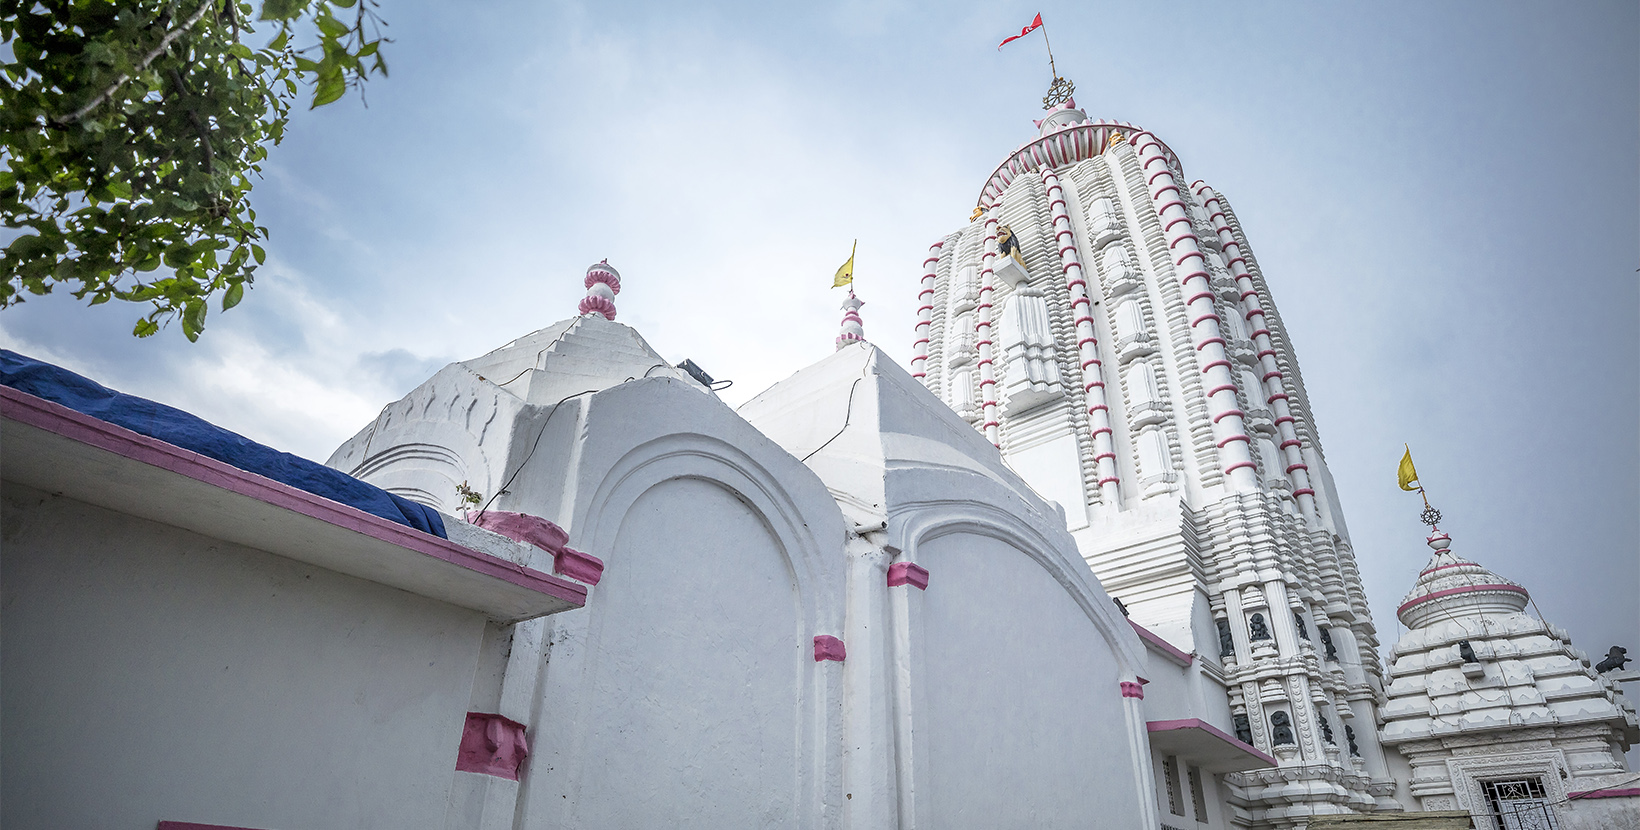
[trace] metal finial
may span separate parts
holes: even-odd
[[[1420,516],[1420,521],[1425,524],[1433,528],[1437,528],[1438,523],[1442,520],[1442,513],[1437,509],[1429,505],[1426,500],[1426,505]]]
[[[1047,95],[1043,99],[1044,110],[1049,110],[1071,99],[1075,89],[1074,83],[1067,79],[1056,75],[1049,87]]]

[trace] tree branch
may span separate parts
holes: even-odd
[[[140,72],[145,69],[179,37],[199,21],[207,11],[212,10],[214,0],[204,0],[194,12],[181,24],[167,32],[156,46],[142,57],[133,71]],[[120,74],[113,83],[77,110],[65,116],[54,119],[55,124],[64,126],[78,121],[109,99],[117,90],[132,78],[129,74]]]

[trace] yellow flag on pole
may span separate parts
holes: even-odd
[[[847,261],[838,269],[834,277],[833,288],[851,284],[853,280],[855,250],[857,247],[857,240],[855,240],[854,246],[851,247],[851,254]]]
[[[1409,445],[1400,462],[1398,472],[1398,483],[1401,489],[1408,491],[1422,490],[1421,485],[1418,481],[1418,475],[1415,469],[1411,455]]]

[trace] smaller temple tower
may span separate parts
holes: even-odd
[[[1396,612],[1408,631],[1393,648],[1380,743],[1399,752],[1411,764],[1410,795],[1425,810],[1470,810],[1478,830],[1570,830],[1581,827],[1640,827],[1640,791],[1622,753],[1640,737],[1635,708],[1608,676],[1595,671],[1564,630],[1524,612],[1530,600],[1526,588],[1452,552],[1450,536],[1435,527],[1427,542],[1435,552]]]

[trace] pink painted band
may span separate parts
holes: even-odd
[[[1295,496],[1299,496],[1308,495],[1313,497],[1315,495],[1315,491],[1310,488],[1300,488],[1293,491]]]
[[[1051,212],[1055,206],[1065,206],[1067,202],[1062,198],[1056,197],[1048,204]]]
[[[1279,416],[1273,422],[1278,426],[1284,423],[1295,423],[1295,418],[1291,416]]]
[[[843,641],[831,635],[816,635],[814,639],[814,662],[831,661],[843,662],[846,656],[846,652]]]
[[[1077,344],[1077,348],[1079,348],[1083,345],[1089,343],[1097,343],[1097,339],[1093,337],[1087,337],[1079,340]]]
[[[1282,372],[1278,370],[1273,370],[1264,374],[1261,379],[1267,381],[1273,378],[1283,378],[1284,376]]]
[[[1147,182],[1147,186],[1153,184],[1156,178],[1163,175],[1169,175],[1170,171],[1166,169],[1164,169],[1151,175]]]
[[[1185,719],[1147,722],[1147,732],[1163,732],[1187,729],[1199,729],[1258,758],[1272,767],[1278,764],[1276,759],[1252,746],[1241,741],[1206,722],[1199,719]]]
[[[1129,619],[1129,624],[1144,642],[1155,650],[1160,652],[1172,661],[1182,666],[1190,666],[1194,660],[1194,655],[1186,653],[1172,645],[1162,638],[1143,626]]]
[[[1100,478],[1096,483],[1096,486],[1102,486],[1108,483],[1115,484],[1119,484],[1119,479],[1115,477]]]
[[[917,312],[919,313],[925,310],[931,311],[934,307],[930,304],[918,307]]]
[[[1073,326],[1078,326],[1085,322],[1092,324],[1096,321],[1091,316],[1084,314],[1083,315],[1076,317],[1073,322]]]
[[[1250,461],[1243,461],[1229,466],[1224,470],[1225,474],[1231,473],[1240,468],[1256,468],[1256,465]]]
[[[929,583],[929,572],[924,568],[912,562],[898,562],[890,565],[887,574],[887,586],[892,587],[910,585],[921,590],[926,590]]]
[[[1239,262],[1245,266],[1246,262],[1245,258],[1239,255],[1227,261],[1226,266],[1232,267]],[[1229,243],[1232,244],[1236,244],[1239,248],[1239,243]]]
[[[1289,396],[1284,393],[1277,393],[1267,397],[1267,402],[1272,404],[1277,400],[1289,400]]]
[[[1276,357],[1276,352],[1272,349],[1266,349],[1258,352],[1256,356],[1261,359],[1265,357]]]
[[[996,427],[1000,425],[998,421],[988,421],[983,424],[982,427],[987,429],[992,427]]]
[[[1102,365],[1102,362],[1096,358],[1094,359],[1090,359],[1082,363],[1081,368],[1085,371],[1089,366]]]
[[[1225,448],[1228,444],[1236,442],[1246,442],[1250,443],[1249,437],[1245,435],[1234,435],[1217,442],[1217,447],[1221,449]]]
[[[1202,299],[1206,299],[1211,300],[1214,296],[1211,291],[1201,291],[1189,297],[1185,302],[1187,306],[1190,304]]]
[[[1144,699],[1144,694],[1143,687],[1140,683],[1131,681],[1120,681],[1121,696],[1125,698]]]
[[[1259,328],[1254,331],[1251,336],[1255,338],[1261,335],[1266,336],[1270,336],[1271,332],[1266,328]]]
[[[930,339],[925,337],[914,341],[913,345],[914,349],[916,346],[930,342]]]
[[[1068,287],[1075,287],[1079,285],[1085,289],[1087,285],[1086,281],[1079,277],[1069,281],[1067,284]]]
[[[927,373],[923,372],[916,372],[911,375],[914,378],[925,378]]]
[[[530,590],[581,606],[586,603],[586,587],[440,538],[243,470],[5,386],[0,386],[0,415],[8,418],[94,447],[355,532]]]
[[[1210,320],[1217,320],[1217,314],[1204,314],[1192,320],[1190,324],[1192,328],[1193,328],[1203,322]]]
[[[1094,460],[1096,464],[1101,460],[1109,458],[1114,460],[1117,456],[1113,453],[1108,452],[1096,455],[1093,460]]]
[[[1230,416],[1245,417],[1245,413],[1239,409],[1230,409],[1219,413],[1212,418],[1212,423],[1217,423],[1222,419]]]
[[[1251,297],[1256,299],[1257,295],[1257,290],[1249,289],[1244,291],[1239,295],[1239,299],[1245,302]]]
[[[1201,372],[1206,375],[1211,369],[1218,367],[1223,367],[1229,369],[1232,365],[1228,359],[1220,359],[1209,362],[1201,367]]]
[[[1255,315],[1260,316],[1264,316],[1265,312],[1259,308],[1253,308],[1246,313],[1245,318],[1250,321]]]
[[[1210,397],[1221,392],[1228,391],[1234,392],[1236,387],[1232,384],[1225,384],[1212,388],[1206,393]]]
[[[1183,209],[1185,203],[1177,199],[1173,199],[1157,208],[1157,213],[1160,214],[1171,207],[1177,206]],[[1165,192],[1169,189],[1177,190],[1178,188],[1170,186],[1163,188],[1161,192]],[[1161,193],[1154,194],[1154,198],[1159,199]]]
[[[1640,797],[1640,788],[1619,788],[1615,789],[1601,789],[1568,793],[1568,799],[1595,799],[1629,797]]]
[[[1098,412],[1103,411],[1108,413],[1109,409],[1108,405],[1104,404],[1097,404],[1088,408],[1088,412],[1090,415]]]
[[[1301,446],[1301,442],[1296,439],[1289,439],[1284,441],[1279,445],[1279,449],[1286,449],[1290,447],[1296,447]]]
[[[1109,427],[1100,427],[1095,429],[1090,433],[1090,437],[1096,437],[1102,433],[1113,435],[1113,430]]]
[[[922,263],[925,267],[931,263],[937,263],[941,257],[935,256],[931,256]]]
[[[1187,216],[1182,217],[1178,217],[1164,225],[1164,233],[1170,231],[1173,226],[1181,222],[1188,223],[1192,220]],[[1182,236],[1175,240],[1174,244],[1188,238],[1187,236]]]
[[[1227,341],[1222,337],[1211,337],[1205,339],[1196,345],[1196,350],[1200,351],[1207,346],[1215,343],[1222,346],[1227,346]]]
[[[1432,600],[1448,596],[1478,592],[1501,592],[1514,593],[1524,596],[1529,596],[1528,592],[1519,586],[1507,584],[1485,584],[1479,585],[1464,586],[1438,591],[1408,602],[1397,608],[1398,615],[1408,609]]]

